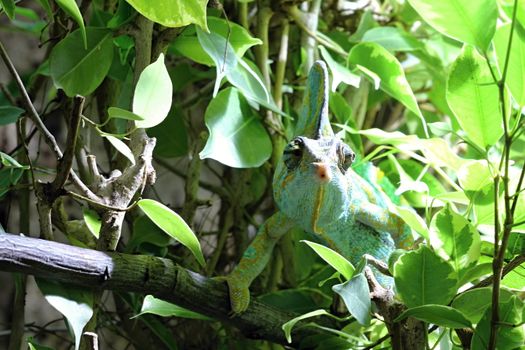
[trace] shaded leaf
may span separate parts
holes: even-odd
[[[223,90],[211,101],[206,110],[205,117],[206,126],[211,133],[204,148],[199,154],[201,159],[212,158],[228,166],[240,168],[257,167],[263,164],[271,155],[272,146],[271,141],[262,123],[250,108],[238,90],[234,88],[228,88]]]
[[[423,321],[443,327],[453,328],[472,328],[472,323],[459,311],[449,306],[429,304],[407,309],[393,321],[398,322],[408,317],[413,317]]]
[[[332,74],[332,80],[331,89],[334,93],[341,82],[359,88],[361,78],[357,75],[353,73],[346,67],[333,59],[328,51],[321,45],[319,48],[323,58],[327,64]]]
[[[122,119],[140,121],[145,119],[143,117],[126,110],[116,107],[109,107],[108,110],[108,119],[115,118]]]
[[[110,30],[88,27],[86,31],[89,40],[87,48],[83,47],[81,39],[81,31],[77,30],[69,34],[54,47],[50,55],[50,73],[56,87],[63,89],[68,96],[72,97],[77,94],[85,96],[89,95],[100,85],[107,74],[111,65],[113,58],[113,43]]]
[[[457,280],[452,266],[445,261],[426,246],[421,246],[418,250],[408,252],[401,256],[394,266],[394,275],[395,283],[398,294],[408,307],[410,308],[427,304],[441,304],[446,305],[456,293],[456,286]]]
[[[24,112],[24,110],[20,108],[12,106],[0,106],[0,125],[5,125],[13,123],[15,123]]]
[[[499,312],[500,316],[499,321],[505,324],[500,324],[497,331],[496,349],[516,349],[524,345],[525,340],[524,327],[513,327],[508,325],[517,325],[522,322],[523,302],[514,295],[507,301],[499,303]],[[488,307],[476,328],[472,340],[471,350],[485,350],[489,341],[492,312],[491,307]]]
[[[363,273],[359,273],[343,284],[339,284],[332,287],[333,291],[340,295],[344,301],[345,304],[351,315],[362,325],[366,326],[370,324],[371,316],[371,305],[370,292],[367,280]]]
[[[492,287],[486,287],[484,288],[478,288],[466,291],[462,293],[454,299],[451,305],[454,308],[460,311],[471,323],[476,324],[480,321],[485,311],[492,303]],[[512,297],[512,293],[504,289],[500,289],[500,302],[506,302]]]

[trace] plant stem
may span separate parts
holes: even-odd
[[[510,151],[512,140],[508,127],[505,100],[505,83],[508,67],[516,18],[517,8],[517,0],[515,0],[513,11],[511,29],[509,37],[503,70],[501,79],[497,83],[502,114],[504,131],[503,177],[505,216],[501,243],[499,246],[499,225],[495,225],[495,236],[493,268],[493,276],[492,301],[491,312],[492,310],[490,333],[488,345],[488,350],[496,350],[498,328],[500,321],[499,307],[500,285],[502,276],[504,256],[507,247],[513,224],[513,211],[511,208],[511,197],[509,193]],[[498,224],[499,209],[498,205],[499,185],[499,176],[495,177],[495,223]]]

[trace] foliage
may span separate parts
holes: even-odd
[[[390,208],[410,226],[416,242],[410,251],[396,251],[388,263],[395,282],[395,299],[405,307],[397,321],[410,317],[425,321],[428,330],[424,335],[429,348],[470,349],[519,349],[525,340],[524,320],[525,260],[525,159],[524,90],[525,6],[522,1],[498,0],[382,1],[356,2],[346,1],[190,0],[157,1],[135,0],[40,0],[35,3],[0,0],[0,17],[9,24],[0,29],[40,40],[42,57],[37,68],[22,73],[22,87],[13,78],[0,92],[0,128],[16,146],[0,151],[0,224],[10,232],[26,232],[37,208],[30,205],[30,193],[37,197],[41,237],[67,240],[73,245],[167,257],[206,276],[225,275],[242,255],[256,226],[273,211],[271,188],[273,170],[298,117],[307,70],[316,58],[324,59],[331,72],[330,110],[334,127],[357,154],[356,168],[369,161],[377,166],[378,182],[386,192],[400,198],[400,204]],[[299,321],[308,319],[308,326],[324,332],[322,337],[306,338],[302,348],[392,348],[385,324],[374,314],[363,264],[356,267],[300,230],[281,240],[265,274],[259,278],[255,292],[265,303],[302,314],[280,326],[290,342]],[[125,336],[136,347],[151,336],[168,348],[243,348],[247,341],[222,323],[153,297],[126,293],[111,293],[117,314],[107,311],[104,298],[68,286],[41,280],[38,285],[47,300],[65,316],[72,329],[72,341],[78,349],[81,331],[93,312],[98,315],[98,326]],[[68,347],[51,343],[44,329],[27,342],[31,348]],[[137,334],[123,319],[135,314],[145,329]],[[329,305],[337,293],[347,308],[342,317]],[[21,213],[20,224],[7,215],[10,208]],[[51,161],[37,151],[51,145]],[[33,111],[23,94],[25,88],[37,109]],[[269,348],[268,343],[249,344],[252,348]],[[78,110],[77,94],[86,97]],[[56,138],[64,153],[52,148]],[[45,125],[60,125],[48,133]],[[337,320],[327,327],[323,319]],[[81,125],[72,122],[76,113]]]

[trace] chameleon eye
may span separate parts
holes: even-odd
[[[355,159],[355,153],[351,150],[349,146],[345,144],[341,144],[339,148],[339,167],[342,173],[345,173],[354,161]]]
[[[300,138],[295,138],[287,145],[283,153],[283,160],[288,169],[288,170],[292,170],[296,168],[301,160],[303,155],[303,151],[304,141]]]

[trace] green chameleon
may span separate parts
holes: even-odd
[[[244,312],[249,304],[249,286],[269,261],[276,242],[293,227],[299,227],[308,232],[317,235],[327,246],[341,254],[356,265],[364,254],[369,254],[385,263],[396,246],[403,247],[410,240],[410,231],[401,219],[388,210],[389,198],[376,186],[361,177],[350,167],[356,156],[348,145],[334,135],[328,117],[328,76],[325,62],[317,61],[310,70],[303,107],[296,127],[295,136],[285,148],[275,171],[273,182],[273,192],[275,201],[279,210],[264,222],[250,246],[246,250],[239,264],[228,276],[224,277],[228,283],[232,312],[236,314]],[[382,285],[388,287],[393,284],[392,278],[382,275],[376,277]]]

